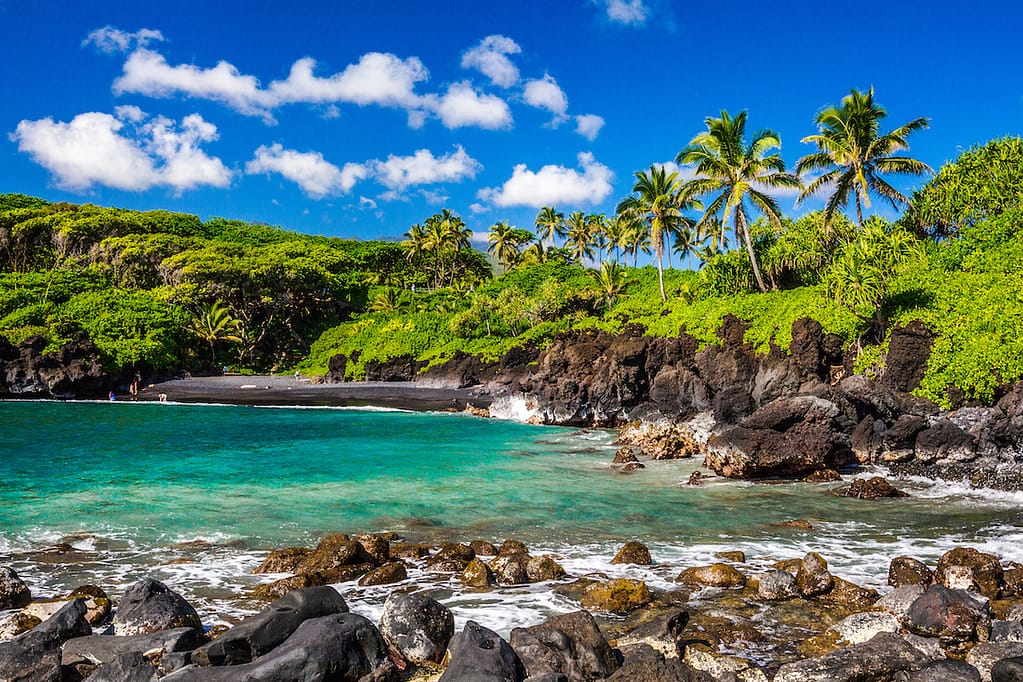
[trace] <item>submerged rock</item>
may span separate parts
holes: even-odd
[[[581,602],[584,606],[591,607],[607,613],[626,614],[650,603],[653,598],[645,582],[639,580],[625,579],[618,579],[607,582],[595,583],[588,586],[582,595]]]
[[[873,477],[869,479],[855,479],[849,487],[838,490],[834,492],[840,496],[869,500],[909,497],[909,494],[894,487],[884,477]]]

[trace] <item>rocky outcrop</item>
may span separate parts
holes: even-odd
[[[15,347],[0,336],[0,397],[46,397],[62,399],[104,397],[113,380],[103,369],[98,350],[85,334],[78,333],[56,351],[46,352],[46,340],[41,337],[30,337]]]
[[[912,321],[905,326],[893,329],[889,338],[889,346],[885,361],[885,369],[880,382],[887,387],[900,392],[910,392],[918,387],[927,369],[927,364],[935,338],[934,333],[919,321]]]
[[[91,634],[91,628],[85,618],[86,609],[82,599],[76,599],[68,603],[51,618],[9,641],[0,642],[0,680],[61,680],[61,645],[72,638]]]
[[[592,680],[606,678],[621,666],[611,647],[600,631],[592,616],[586,610],[552,617],[540,625],[512,630],[510,641],[512,647],[524,665],[528,675],[562,674],[573,680]]]

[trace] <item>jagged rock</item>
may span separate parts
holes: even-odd
[[[532,676],[549,673],[563,673],[571,680],[590,680],[606,678],[618,668],[619,664],[612,649],[599,630],[592,616],[587,611],[577,611],[572,613],[555,616],[541,624],[527,628],[514,628],[509,642],[522,662],[527,673]]]
[[[120,601],[113,621],[115,635],[134,635],[181,627],[192,627],[202,633],[203,627],[200,618],[193,607],[182,597],[168,588],[160,582],[147,577],[138,581],[126,589]]]
[[[112,612],[111,601],[106,592],[97,585],[83,585],[74,589],[68,596],[68,600],[80,597],[85,599],[87,611],[86,617],[91,626],[97,626],[107,621],[110,617]]]
[[[841,480],[841,475],[838,471],[828,468],[824,468],[813,472],[801,479],[805,482],[814,483],[824,483],[837,481]]]
[[[918,669],[929,661],[921,652],[896,635],[889,633],[880,633],[867,642],[839,649],[817,658],[806,659],[781,665],[773,682],[820,682],[891,679],[898,672]]]
[[[87,678],[92,682],[155,682],[162,677],[158,669],[138,651],[117,655],[112,661],[101,666]]]
[[[610,563],[615,564],[652,565],[652,559],[648,548],[644,544],[637,541],[628,541],[617,553]]]
[[[919,463],[928,464],[936,461],[959,462],[965,462],[972,461],[977,455],[977,439],[947,419],[940,419],[918,433],[915,440],[914,453],[915,458]]]
[[[835,576],[834,583],[831,590],[814,598],[820,603],[830,605],[836,610],[840,609],[848,613],[869,609],[876,603],[879,598],[878,592],[872,589],[863,587]]]
[[[716,563],[711,565],[687,568],[677,576],[676,581],[691,586],[703,586],[727,588],[743,587],[746,583],[746,577],[739,571],[733,567],[723,563]]]
[[[78,637],[69,640],[64,644],[61,657],[63,666],[73,666],[80,663],[105,664],[113,661],[119,656],[132,653],[158,652],[162,656],[169,653],[190,652],[205,642],[205,636],[193,628],[185,627],[132,636],[95,635]]]
[[[410,662],[420,664],[428,662],[439,663],[444,657],[448,644],[454,633],[454,620],[450,610],[435,600],[420,594],[405,594],[394,592],[387,598],[380,624],[380,629],[384,637]]]
[[[387,563],[391,560],[389,549],[389,542],[383,537],[376,535],[369,534],[358,536],[354,539],[358,542],[366,556],[368,556],[370,562],[380,565]]]
[[[86,608],[82,599],[76,599],[69,602],[49,619],[11,640],[0,642],[0,680],[23,681],[27,682],[59,680],[61,676],[61,645],[72,638],[91,634],[91,628],[85,618]]]
[[[1023,643],[1017,642],[999,642],[997,643],[979,643],[968,652],[965,659],[967,663],[977,668],[982,679],[987,680],[992,679],[992,667],[1001,660],[1023,657]]]
[[[1007,570],[1003,570],[1003,584],[1000,593],[1002,597],[1014,597],[1023,596],[1023,568],[1012,568]]]
[[[295,573],[308,575],[319,585],[342,582],[355,579],[377,566],[379,562],[364,548],[363,544],[343,534],[334,534],[324,538],[311,553],[304,558],[295,569]]]
[[[618,442],[638,448],[653,460],[663,460],[687,458],[700,454],[702,449],[690,426],[669,422],[643,422],[636,424],[628,424],[619,434]]]
[[[468,564],[461,577],[462,581],[466,586],[481,589],[486,589],[497,583],[491,569],[480,558],[475,558]]]
[[[407,572],[404,564],[398,560],[392,562],[388,562],[368,572],[359,579],[359,586],[368,586],[390,584],[402,581],[407,579]]]
[[[192,654],[192,661],[197,664],[219,666],[247,663],[271,651],[290,637],[302,623],[309,619],[347,612],[348,608],[342,596],[330,586],[320,586],[294,591],[277,600],[257,614],[247,618]]]
[[[617,579],[611,581],[594,583],[588,586],[582,595],[581,602],[583,606],[591,607],[607,613],[626,614],[648,604],[652,601],[652,596],[647,586],[643,581],[628,579]]]
[[[305,682],[361,682],[366,679],[375,682],[396,682],[399,676],[398,671],[388,657],[386,643],[373,624],[364,617],[349,612],[305,620],[286,641],[267,654],[250,663],[233,666],[213,667],[189,666],[162,678],[167,682],[232,682],[238,680],[249,682],[278,682],[282,680],[301,680]]]
[[[890,333],[888,350],[885,360],[885,370],[881,380],[883,385],[896,391],[907,393],[917,388],[926,371],[927,364],[935,337],[934,333],[921,322],[913,320],[904,327],[897,327]]]
[[[566,572],[564,568],[551,557],[547,555],[543,555],[538,557],[530,557],[526,565],[526,570],[527,576],[530,582],[541,582],[554,580],[558,580],[566,576]]]
[[[466,624],[461,633],[453,639],[449,647],[450,659],[447,667],[438,682],[521,682],[527,676],[521,660],[511,646],[494,632],[470,620]]]
[[[964,662],[950,659],[934,661],[925,665],[919,670],[910,675],[906,682],[981,682],[982,678],[979,671],[974,667]]]
[[[799,595],[795,577],[792,573],[782,570],[773,570],[760,575],[757,582],[757,597],[762,600],[773,601],[789,599]]]
[[[903,414],[898,416],[894,424],[881,434],[881,448],[880,459],[884,462],[902,462],[913,458],[916,439],[918,434],[926,428],[927,420],[919,416],[910,414]]]
[[[427,557],[429,556],[432,548],[428,545],[419,543],[396,542],[390,546],[390,555],[395,558],[415,560]]]
[[[988,606],[963,590],[951,590],[941,585],[937,584],[929,587],[910,607],[905,624],[908,629],[920,635],[938,637],[951,643],[957,643],[987,639],[991,624]]]
[[[744,563],[746,560],[746,556],[744,552],[740,550],[729,550],[727,551],[722,551],[716,552],[714,556],[725,560],[737,563]]]
[[[615,456],[612,461],[612,465],[617,465],[633,463],[638,463],[638,459],[632,447],[624,446],[617,450]]]
[[[28,605],[32,600],[30,590],[14,569],[7,567],[0,567],[0,610],[17,609]]]
[[[962,566],[967,568],[980,593],[991,600],[997,597],[1004,581],[1003,569],[997,557],[968,547],[957,547],[945,553],[939,558],[934,576],[935,582],[948,586],[953,566]]]
[[[834,586],[834,578],[829,571],[827,562],[822,556],[814,552],[810,552],[802,560],[796,575],[796,583],[799,593],[806,598],[817,596],[829,592]]]
[[[888,585],[895,587],[917,584],[928,585],[932,582],[933,573],[927,566],[918,560],[910,557],[896,557],[891,560],[888,575]]]
[[[814,396],[798,396],[791,398],[780,398],[759,409],[737,426],[711,438],[704,464],[720,475],[735,478],[760,478],[769,477],[800,478],[818,469],[838,467],[853,459],[841,412],[834,403]]]
[[[28,337],[18,346],[15,354],[10,353],[9,345],[4,353],[6,360],[0,362],[0,395],[11,395],[21,397],[45,396],[60,399],[84,398],[104,396],[111,379],[103,369],[98,350],[85,333],[76,333],[55,352],[43,352],[47,342],[40,337]]]
[[[858,478],[853,480],[849,487],[836,490],[835,494],[846,497],[868,500],[909,497],[909,494],[894,487],[885,478],[877,476],[869,479]]]

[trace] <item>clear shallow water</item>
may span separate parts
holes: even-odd
[[[248,575],[271,548],[314,543],[325,532],[397,531],[416,541],[520,538],[536,552],[553,552],[575,578],[593,571],[644,578],[653,586],[668,589],[681,568],[710,561],[717,550],[743,549],[753,570],[774,560],[819,550],[837,575],[874,587],[883,587],[891,557],[908,554],[930,562],[955,544],[967,544],[1023,563],[1023,496],[918,480],[899,482],[914,495],[906,500],[872,502],[839,498],[827,493],[839,484],[755,484],[715,480],[696,488],[684,485],[698,461],[650,462],[646,469],[623,475],[606,468],[614,452],[613,433],[541,427],[455,415],[373,410],[268,408],[140,403],[0,402],[0,564],[13,565],[39,596],[65,591],[85,582],[97,583],[113,594],[141,575],[154,575],[185,594],[215,623],[261,607],[240,597],[245,588],[274,577]],[[409,581],[434,586],[460,619],[474,617],[497,629],[536,622],[549,613],[578,607],[543,587],[509,588],[483,596],[460,592],[457,582],[413,570]],[[608,564],[618,547],[629,538],[647,542],[658,565],[642,569]],[[375,617],[388,588],[362,589],[350,584],[342,590],[355,609]],[[773,525],[796,517],[810,520],[816,529],[806,532]],[[45,551],[59,541],[71,544],[72,551]]]

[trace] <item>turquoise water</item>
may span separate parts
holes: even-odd
[[[830,495],[839,484],[754,484],[717,480],[696,488],[684,484],[699,461],[649,462],[646,469],[623,475],[606,467],[614,454],[613,432],[542,427],[458,415],[341,409],[296,409],[138,403],[0,402],[0,565],[10,564],[44,589],[58,590],[89,579],[116,586],[143,573],[155,573],[185,585],[184,591],[211,604],[258,578],[246,575],[270,548],[313,543],[325,532],[396,531],[417,540],[518,538],[537,549],[556,553],[575,576],[597,569],[612,575],[617,569],[608,563],[616,547],[629,538],[647,542],[660,564],[645,579],[669,584],[681,565],[695,565],[723,549],[743,549],[754,564],[818,549],[841,576],[882,587],[890,558],[904,553],[931,561],[954,544],[971,544],[1009,560],[1023,561],[1022,496],[921,481],[901,481],[913,498],[869,503]],[[797,517],[812,521],[813,531],[794,531],[774,524]],[[62,538],[76,549],[60,557],[44,551]]]

